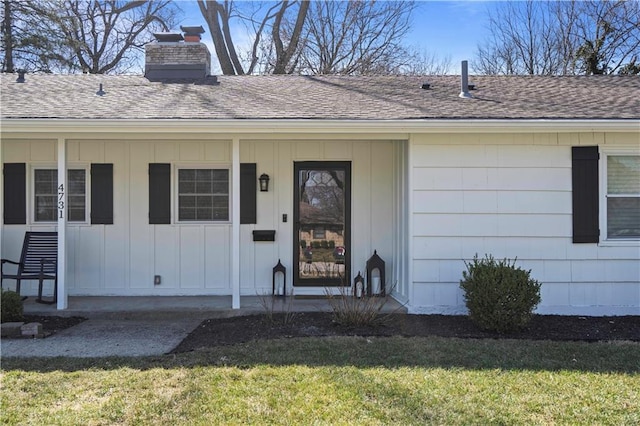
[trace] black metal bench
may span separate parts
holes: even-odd
[[[39,280],[38,297],[35,302],[50,304],[57,302],[57,263],[58,241],[57,232],[26,232],[23,245],[20,261],[18,262],[6,259],[1,259],[0,272],[0,287],[4,279],[12,279],[16,280],[16,292],[20,294],[21,281],[28,280]],[[53,297],[48,300],[42,299],[43,284],[44,280],[54,280]],[[5,263],[17,265],[17,273],[5,273]]]

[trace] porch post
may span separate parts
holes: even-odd
[[[66,285],[66,234],[67,212],[67,170],[66,147],[66,140],[63,138],[58,138],[58,162],[57,166],[58,178],[58,217],[57,221],[58,243],[57,276],[58,280],[57,295],[57,309],[62,310],[67,309],[68,303]]]
[[[233,202],[232,209],[232,265],[231,269],[232,287],[232,309],[240,309],[240,142],[238,137],[234,137],[232,149],[232,198]]]

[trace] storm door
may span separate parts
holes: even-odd
[[[331,286],[350,285],[349,272],[351,249],[350,245],[351,183],[351,162],[295,162],[294,170],[294,286]]]

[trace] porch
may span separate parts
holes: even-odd
[[[268,309],[274,312],[314,312],[331,311],[331,307],[328,299],[324,297],[295,296],[283,298],[266,296],[242,296],[240,302],[241,309],[232,309],[232,296],[72,296],[68,296],[68,308],[64,310],[58,310],[55,305],[46,305],[35,303],[35,297],[30,297],[24,301],[24,313],[28,315],[79,316],[95,319],[117,318],[122,319],[163,319],[173,317],[203,319],[229,317],[264,313]],[[382,313],[388,313],[392,312],[407,313],[407,308],[392,297],[388,297],[382,309]]]

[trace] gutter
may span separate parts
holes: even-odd
[[[187,119],[21,119],[10,118],[1,120],[3,134],[16,133],[45,133],[50,135],[55,132],[67,134],[88,133],[117,134],[127,133],[141,134],[152,133],[175,134],[195,133],[218,134],[293,134],[306,133],[329,134],[347,134],[378,133],[395,134],[402,138],[407,138],[409,134],[442,133],[538,133],[558,132],[562,133],[585,132],[640,132],[640,119],[591,120],[587,119],[559,119],[555,120],[543,119],[516,119],[402,120],[334,120],[270,119],[201,120]]]

